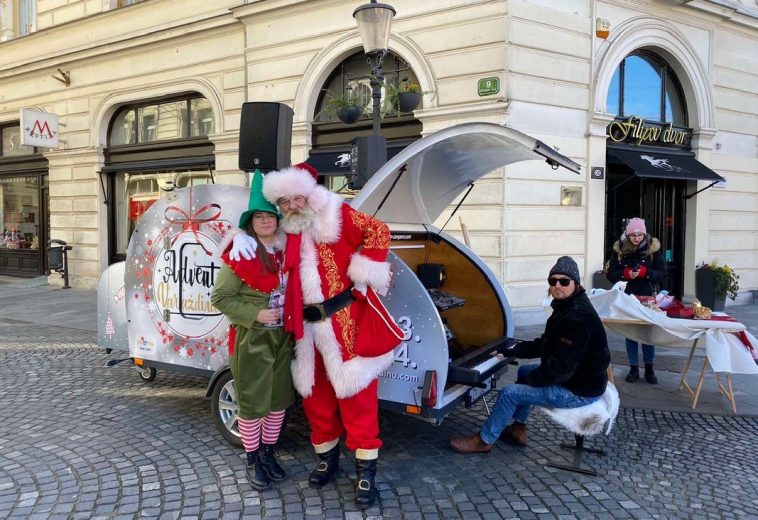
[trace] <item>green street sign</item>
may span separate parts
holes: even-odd
[[[490,77],[478,80],[478,95],[481,96],[493,95],[498,93],[500,89],[500,82],[499,78],[495,77]]]

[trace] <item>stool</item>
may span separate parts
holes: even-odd
[[[572,465],[553,463],[548,463],[547,466],[593,476],[598,475],[595,471],[581,466],[584,451],[602,456],[606,453],[602,450],[583,447],[586,436],[593,436],[604,431],[606,435],[610,434],[617,415],[620,402],[618,393],[614,385],[609,382],[604,393],[601,398],[591,404],[575,408],[540,408],[549,418],[575,434],[575,445],[561,443],[561,448],[573,451],[573,461]]]

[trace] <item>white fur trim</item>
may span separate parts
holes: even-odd
[[[364,389],[394,362],[394,350],[375,358],[357,357],[343,362],[341,346],[335,334],[331,319],[317,323],[304,323],[304,337],[297,343],[295,350],[295,359],[292,364],[293,381],[298,393],[304,397],[311,396],[314,382],[315,361],[314,348],[318,350],[323,359],[327,374],[338,398],[346,398],[354,395]],[[310,236],[303,234],[301,248],[301,260],[300,271],[304,302],[310,304],[322,302],[324,298],[322,291],[315,245]]]
[[[236,232],[231,232],[220,242],[216,252],[215,258],[220,259],[222,254],[228,249],[230,248],[233,242],[234,237],[243,230],[236,228]]]
[[[557,423],[574,433],[581,435],[588,436],[599,434],[605,429],[606,435],[610,433],[617,415],[620,403],[618,392],[613,384],[608,383],[605,391],[601,398],[588,405],[575,408],[541,408],[544,413]]]
[[[361,460],[373,460],[378,459],[378,455],[379,449],[366,449],[358,448],[355,452],[355,458]]]
[[[306,231],[310,234],[315,242],[331,244],[336,242],[341,238],[342,220],[342,207],[345,203],[343,199],[335,193],[329,191],[322,186],[317,186],[308,198],[308,204],[313,211],[314,215],[310,229]]]
[[[356,357],[344,362],[342,358],[341,347],[335,335],[331,320],[322,322],[313,324],[316,349],[321,353],[326,370],[337,397],[342,399],[353,396],[365,388],[385,370],[394,362],[394,350],[384,355],[372,358],[366,357]]]
[[[314,445],[314,451],[318,454],[325,453],[337,446],[339,442],[339,438],[337,438],[322,444]]]
[[[296,343],[295,350],[295,355],[291,364],[291,369],[294,387],[301,396],[305,398],[310,397],[315,380],[315,352],[310,324],[305,323],[304,334],[302,338]]]
[[[265,175],[263,181],[263,196],[270,202],[275,205],[280,198],[285,197],[291,197],[300,195],[308,197],[317,185],[316,181],[308,171],[290,166],[277,171],[271,172]]]
[[[381,262],[375,261],[363,255],[358,252],[352,255],[347,274],[353,282],[370,286],[376,290],[386,287],[389,281],[390,273],[390,262]]]

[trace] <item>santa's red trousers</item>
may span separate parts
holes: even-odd
[[[381,448],[382,442],[378,437],[379,432],[378,415],[378,379],[374,379],[367,388],[348,398],[338,400],[328,379],[321,354],[315,352],[315,380],[311,396],[303,400],[304,411],[311,429],[311,441],[314,446],[336,440],[346,431],[346,444],[349,450],[363,449],[368,450]]]

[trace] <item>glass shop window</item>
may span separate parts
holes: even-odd
[[[143,172],[124,172],[115,174],[115,195],[114,199],[116,254],[126,254],[129,239],[134,230],[139,219],[156,201],[168,195],[173,189],[211,183],[211,178],[208,170],[202,171],[165,171]]]
[[[6,176],[0,177],[0,239],[0,249],[26,249],[39,250],[40,221],[39,176]]]
[[[0,129],[0,157],[7,157],[25,155],[30,155],[36,153],[36,148],[29,146],[21,145],[21,141],[20,126],[16,125],[17,126],[7,126]]]
[[[621,117],[636,116],[646,120],[665,123],[672,123],[677,126],[687,126],[687,115],[681,85],[674,72],[665,61],[658,56],[647,51],[638,51],[624,58],[615,72],[607,95],[606,111]]]
[[[159,141],[206,136],[214,132],[215,127],[212,109],[209,102],[205,98],[194,96],[177,100],[123,107],[114,117],[110,132],[109,146],[149,143]]]

